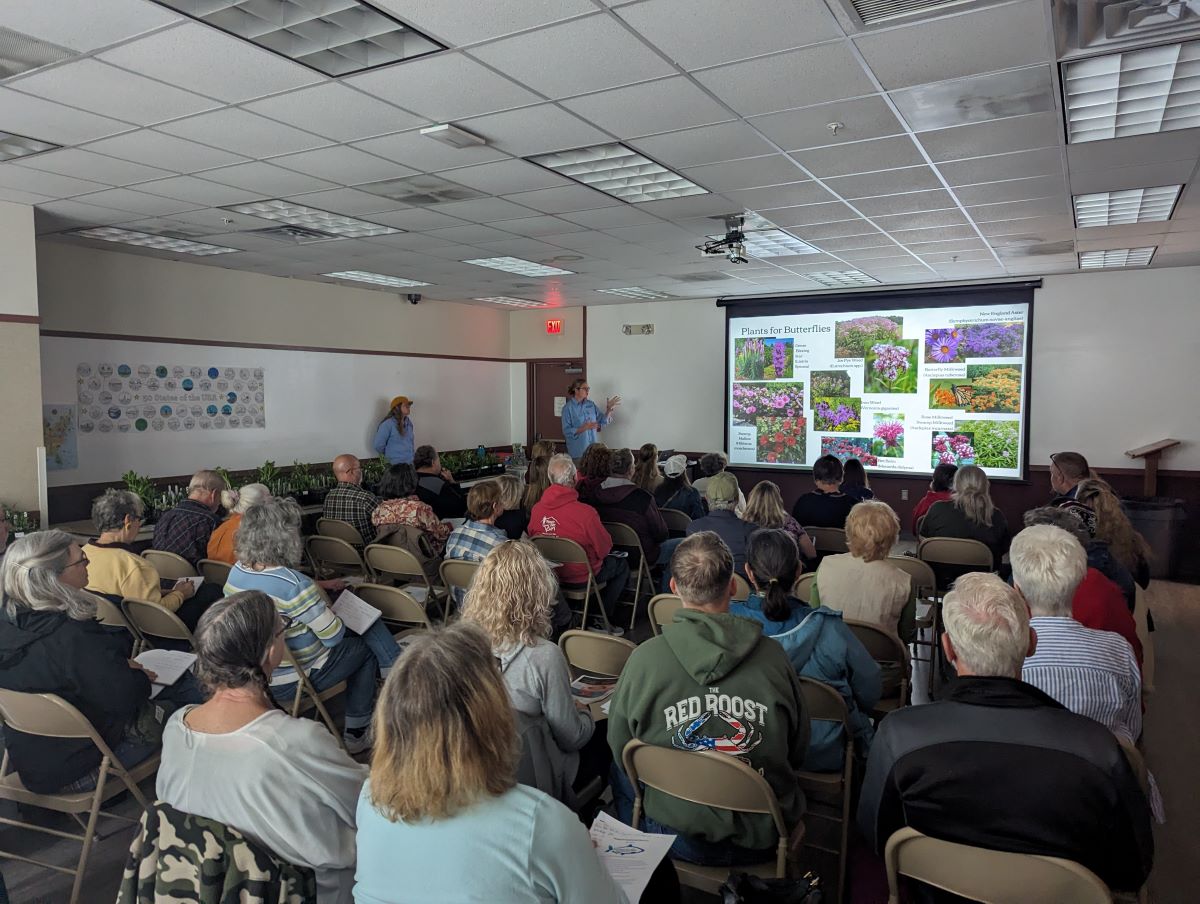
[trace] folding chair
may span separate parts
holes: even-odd
[[[648,604],[648,614],[653,634],[657,635],[661,633],[663,627],[672,623],[675,614],[682,606],[681,598],[673,594],[658,594],[651,599]]]
[[[582,630],[567,630],[557,641],[569,665],[575,673],[614,677],[619,677],[631,654],[637,649],[637,645],[623,638]]]
[[[344,738],[324,705],[324,701],[344,693],[348,687],[345,681],[339,682],[322,691],[317,691],[309,678],[305,669],[298,663],[289,647],[285,646],[285,661],[294,669],[298,679],[296,689],[291,702],[289,712],[293,718],[316,707],[321,719],[345,751]]]
[[[30,694],[0,689],[0,720],[13,729],[30,735],[63,739],[88,739],[99,749],[101,759],[96,787],[93,791],[38,794],[27,789],[16,772],[11,772],[9,755],[6,750],[0,763],[0,799],[70,815],[83,830],[82,834],[51,829],[7,817],[0,817],[0,823],[77,841],[83,846],[75,868],[67,868],[7,851],[0,851],[0,856],[75,876],[68,904],[79,902],[83,880],[96,832],[97,819],[101,815],[136,825],[137,820],[100,810],[102,803],[127,790],[144,810],[149,805],[137,785],[157,771],[160,758],[157,753],[128,770],[115,757],[111,749],[85,716],[73,706],[55,694]],[[121,781],[109,783],[109,777],[115,775]],[[80,815],[87,814],[86,822]]]
[[[350,576],[371,580],[373,576],[368,565],[364,563],[363,556],[352,544],[339,538],[318,535],[307,537],[306,549],[317,573],[321,578]]]
[[[541,554],[555,567],[565,564],[578,564],[583,565],[588,575],[585,584],[570,584],[560,581],[560,588],[567,600],[582,600],[581,624],[586,626],[590,603],[594,598],[604,624],[608,626],[608,620],[599,593],[607,586],[607,582],[598,582],[593,573],[585,551],[577,542],[566,538],[547,535],[537,535],[530,538]]]
[[[752,592],[752,588],[747,580],[735,572],[733,576],[736,587],[732,600],[735,601],[743,601],[748,600]]]
[[[993,557],[990,549],[980,541],[962,538],[935,537],[920,539],[917,549],[917,559],[929,564],[934,572],[936,584],[934,597],[939,607],[942,597],[950,590],[954,579],[948,579],[948,574],[953,575],[978,571],[989,572],[993,571]],[[940,649],[941,626],[939,613],[932,621],[932,643],[931,656],[938,666],[939,671],[944,671],[944,664]],[[933,681],[933,669],[931,665],[930,687],[932,695]]]
[[[899,637],[876,624],[845,618],[844,622],[881,667],[885,676],[884,693],[871,715],[878,720],[892,711],[908,704],[910,674],[909,653]],[[886,677],[891,670],[890,666],[899,670],[898,683],[893,693],[888,693],[889,683]]]
[[[402,625],[406,627],[392,633],[396,639],[424,630],[430,630],[432,626],[424,607],[403,589],[391,586],[373,583],[363,583],[353,588],[353,592],[361,599],[381,612],[383,621],[391,626]]]
[[[714,751],[699,752],[652,746],[635,739],[628,742],[622,752],[622,762],[635,793],[632,824],[639,828],[643,811],[643,784],[660,792],[695,804],[742,813],[771,815],[778,835],[776,858],[759,864],[731,867],[704,867],[672,858],[681,884],[715,894],[731,872],[748,872],[764,878],[786,878],[790,851],[803,839],[804,825],[801,821],[789,834],[778,800],[764,777],[736,757]]]
[[[852,731],[849,725],[849,713],[844,699],[836,689],[810,678],[799,676],[802,698],[810,719],[841,723],[844,742],[843,769],[839,772],[828,773],[801,771],[796,775],[809,803],[806,814],[809,819],[817,818],[840,824],[840,840],[837,850],[817,844],[809,837],[806,841],[806,846],[838,855],[838,883],[837,902],[843,902],[847,866],[849,825],[852,819],[851,798],[854,757],[854,743]],[[833,803],[839,812],[835,817],[813,808],[814,798],[822,799],[822,803]]]
[[[1154,688],[1155,661],[1154,638],[1148,627],[1147,591],[1135,584],[1135,605],[1133,614],[1137,636],[1142,646],[1143,653],[1142,676],[1142,685],[1143,693],[1153,692]]]
[[[197,571],[186,559],[174,553],[160,550],[146,549],[141,556],[154,567],[162,580],[177,580],[187,577],[197,577]]]
[[[191,632],[178,616],[158,603],[132,598],[123,599],[121,608],[125,618],[134,630],[137,641],[135,652],[141,652],[144,648],[155,647],[155,640],[166,640],[185,643],[189,649],[194,645],[194,638]]]
[[[317,520],[316,525],[317,535],[336,538],[353,545],[356,549],[361,549],[365,544],[362,536],[358,529],[349,523],[341,520],[322,517]]]
[[[365,559],[369,568],[379,580],[391,580],[401,582],[402,587],[409,590],[415,600],[420,591],[413,588],[424,588],[426,609],[431,600],[442,609],[443,620],[449,616],[449,607],[445,588],[438,588],[434,586],[420,560],[408,549],[384,543],[375,543],[367,546],[364,552]]]
[[[223,588],[227,582],[232,566],[228,563],[206,558],[198,562],[197,566],[206,583],[210,583]]]
[[[923,602],[928,606],[924,614],[918,612],[915,624],[917,634],[913,642],[913,660],[929,663],[929,692],[931,699],[933,694],[935,661],[938,657],[937,639],[940,633],[940,604],[937,594],[936,576],[931,566],[923,560],[909,556],[889,556],[886,561],[909,575],[911,590],[919,605]],[[929,659],[920,658],[916,655],[918,647],[929,647]],[[929,631],[929,640],[921,639],[924,631]]]
[[[456,605],[461,605],[479,567],[481,563],[458,559],[443,559],[439,566],[439,573],[442,583],[446,587],[449,598],[454,600]],[[460,596],[455,594],[456,590],[461,591]]]
[[[810,537],[819,556],[844,553],[848,551],[848,546],[845,529],[810,526],[805,525],[803,529]]]
[[[636,551],[638,561],[631,617],[629,627],[632,632],[636,621],[637,608],[641,598],[642,583],[644,578],[649,589],[647,593],[651,593],[654,585],[649,564],[637,533],[629,525],[615,522],[602,522],[610,536],[614,546]]]
[[[686,535],[686,531],[692,520],[690,516],[684,512],[679,510],[668,508],[660,508],[660,513],[671,537],[681,537]]]
[[[811,594],[811,588],[815,580],[815,572],[808,572],[798,576],[793,586],[792,594],[794,598],[804,603],[809,603]]]

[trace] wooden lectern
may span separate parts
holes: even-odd
[[[1127,457],[1144,459],[1144,472],[1143,495],[1150,497],[1157,495],[1157,475],[1159,460],[1164,451],[1180,444],[1178,439],[1164,439],[1139,448],[1125,452]]]

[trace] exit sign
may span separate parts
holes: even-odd
[[[546,332],[549,334],[560,334],[562,331],[562,323],[561,319],[546,320]]]

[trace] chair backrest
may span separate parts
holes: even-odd
[[[736,587],[735,592],[732,598],[735,601],[745,601],[751,596],[752,589],[748,581],[740,575],[735,573],[733,576]]]
[[[464,591],[468,590],[481,563],[458,559],[445,559],[440,563],[439,572],[444,585],[451,588],[458,588]]]
[[[1150,801],[1152,793],[1149,782],[1149,773],[1142,755],[1133,742],[1121,735],[1117,734],[1115,736],[1146,798]]]
[[[537,535],[530,538],[538,550],[546,559],[559,564],[581,564],[590,565],[587,555],[582,546],[575,541],[567,538],[547,535]]]
[[[936,537],[920,539],[917,552],[917,558],[928,563],[932,563],[970,567],[981,570],[991,571],[993,567],[993,558],[991,550],[983,543],[977,540],[961,538]]]
[[[1141,644],[1143,653],[1142,674],[1142,687],[1144,692],[1152,692],[1154,688],[1155,662],[1154,637],[1149,631],[1148,624],[1148,609],[1145,590],[1138,585],[1135,585],[1135,605],[1133,614],[1137,636]]]
[[[932,838],[906,826],[894,833],[887,842],[885,852],[890,904],[900,904],[898,876],[903,875],[972,900],[1029,904],[1111,904],[1112,895],[1102,880],[1088,869],[1073,861],[1047,856],[997,851]]]
[[[660,513],[665,524],[670,532],[685,532],[693,519],[686,513],[677,509],[665,508],[661,508]]]
[[[363,553],[368,567],[377,575],[391,577],[428,584],[427,576],[418,558],[409,549],[384,543],[368,545]]]
[[[381,612],[384,620],[388,622],[409,625],[417,628],[430,629],[431,623],[424,607],[401,588],[373,583],[362,583],[353,588],[354,594]]]
[[[652,630],[655,635],[660,634],[663,627],[672,623],[675,614],[683,605],[681,598],[673,594],[658,594],[651,599],[648,604],[648,613]]]
[[[642,552],[641,542],[635,530],[627,524],[606,521],[602,524],[610,535],[614,546],[634,548]]]
[[[105,625],[113,627],[123,627],[133,632],[133,628],[122,612],[119,606],[111,600],[102,595],[93,593],[91,596],[95,597],[97,612],[96,620]]]
[[[842,619],[876,661],[885,662],[889,661],[902,663],[906,661],[908,654],[905,646],[895,634],[877,624],[846,618]]]
[[[163,580],[178,580],[185,577],[192,577],[197,576],[197,571],[186,559],[174,553],[167,551],[147,549],[142,553],[142,557],[152,565]]]
[[[911,588],[919,600],[923,599],[935,593],[937,588],[936,577],[931,567],[926,561],[910,556],[889,556],[886,561],[908,574]]]
[[[559,638],[559,645],[569,664],[579,671],[598,676],[619,677],[630,656],[637,648],[635,644],[625,639],[595,632],[579,630],[568,630]]]
[[[306,547],[310,557],[318,570],[330,570],[338,574],[357,573],[368,574],[368,570],[359,551],[350,542],[334,537],[317,535],[308,537]]]
[[[210,583],[222,588],[226,584],[232,565],[228,563],[212,559],[205,558],[198,561],[197,566],[206,583]]]
[[[361,548],[364,544],[363,538],[359,530],[349,523],[341,520],[322,517],[315,522],[318,535],[337,538],[351,544],[357,548]]]
[[[809,572],[804,574],[799,575],[794,584],[792,594],[795,598],[805,603],[809,602],[811,594],[811,588],[815,578],[815,572]]]
[[[0,717],[6,725],[19,732],[43,737],[79,739],[88,738],[103,744],[92,725],[80,711],[56,694],[42,693],[27,693],[0,689]]]
[[[799,676],[802,697],[805,709],[810,719],[848,723],[849,713],[845,700],[839,692],[831,686],[810,678]]]
[[[845,530],[839,528],[808,526],[804,526],[804,530],[810,536],[817,552],[823,555],[843,553],[848,551],[848,545]]]
[[[192,633],[177,615],[157,603],[127,597],[122,604],[122,609],[127,620],[142,638],[147,639],[155,638],[186,642],[190,645],[194,640]]]

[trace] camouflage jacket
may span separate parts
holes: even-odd
[[[172,904],[179,901],[189,904],[316,904],[316,883],[314,870],[285,863],[265,847],[245,837],[240,832],[215,821],[179,811],[158,800],[142,815],[141,830],[131,846],[116,904]]]

